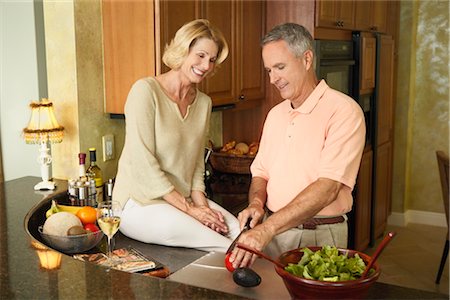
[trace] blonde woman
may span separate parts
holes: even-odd
[[[120,159],[113,195],[113,199],[119,201],[123,207],[120,230],[124,235],[142,242],[171,246],[195,248],[200,250],[225,252],[239,230],[239,223],[234,216],[214,202],[205,197],[204,172],[204,148],[209,124],[212,105],[211,98],[195,87],[228,57],[228,46],[223,34],[206,20],[200,19],[189,22],[179,29],[170,44],[166,46],[163,61],[171,70],[158,76],[140,79],[131,88],[125,106],[126,132],[125,143]]]

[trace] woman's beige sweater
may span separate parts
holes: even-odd
[[[204,148],[209,126],[212,102],[209,96],[197,90],[197,95],[192,104],[188,107],[187,114],[183,118],[176,103],[171,101],[154,78],[145,78],[137,81],[130,90],[125,106],[125,117],[126,127],[125,144],[119,160],[118,171],[113,192],[113,199],[119,201],[123,206],[130,197],[143,205],[151,203],[175,189],[185,197],[189,197],[192,190],[204,191]]]

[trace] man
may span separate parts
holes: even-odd
[[[309,32],[302,25],[288,23],[274,27],[262,40],[262,57],[271,82],[279,91],[284,101],[272,108],[268,114],[264,126],[258,153],[251,167],[252,180],[249,192],[249,206],[238,215],[241,229],[250,217],[250,230],[240,236],[239,242],[275,257],[285,251],[301,247],[316,245],[334,245],[338,247],[347,247],[348,233],[346,213],[351,210],[353,200],[351,193],[355,183],[365,142],[365,125],[363,112],[356,101],[344,94],[329,87],[324,80],[318,81],[313,66],[314,59],[313,40]],[[251,253],[235,247],[230,259],[234,267],[251,265],[257,257]]]

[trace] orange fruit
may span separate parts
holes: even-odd
[[[95,223],[96,221],[97,216],[96,209],[90,206],[84,206],[84,207],[77,211],[76,216],[80,219],[83,224]]]

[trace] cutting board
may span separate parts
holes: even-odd
[[[250,298],[261,299],[290,299],[290,295],[285,287],[283,282],[276,272],[273,264],[263,259],[257,259],[251,268],[258,273],[262,280],[260,286],[249,288],[242,287],[233,282],[232,273],[227,270],[224,266],[224,253],[211,252],[178,271],[170,275],[167,279],[178,282],[191,285],[220,291]]]

